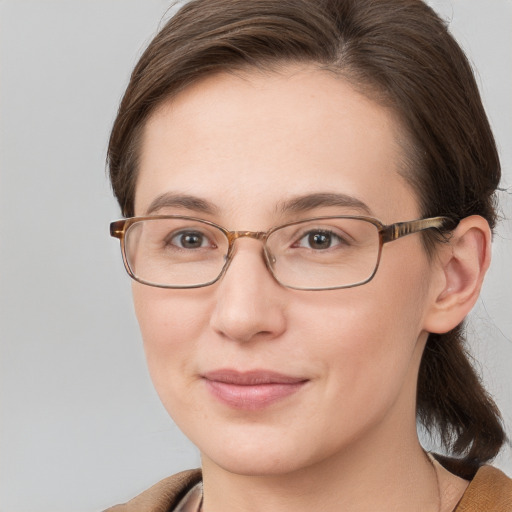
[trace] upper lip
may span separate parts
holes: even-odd
[[[243,386],[250,386],[270,384],[293,384],[305,381],[309,379],[302,377],[291,376],[268,370],[259,370],[241,371],[230,369],[219,369],[202,374],[202,377],[208,380],[228,384]]]

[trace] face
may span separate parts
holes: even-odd
[[[199,447],[205,463],[241,474],[283,474],[356,453],[362,446],[377,448],[392,437],[415,436],[415,383],[425,338],[424,320],[432,294],[428,286],[431,269],[418,234],[384,245],[380,268],[371,282],[357,288],[323,291],[301,291],[284,288],[275,281],[265,266],[261,241],[247,238],[236,240],[236,252],[226,273],[216,284],[204,288],[173,290],[133,283],[133,294],[151,375],[164,406],[186,435]],[[276,225],[321,215],[371,215],[388,224],[420,217],[417,200],[400,173],[404,158],[399,143],[399,127],[391,112],[356,92],[347,82],[321,70],[291,67],[279,73],[212,76],[188,88],[151,115],[143,135],[135,204],[136,215],[175,214],[204,218],[232,230],[265,231]],[[310,200],[313,194],[331,194],[331,201]],[[305,198],[298,210],[285,207],[298,198]]]

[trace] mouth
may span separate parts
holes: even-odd
[[[306,385],[309,380],[301,377],[294,377],[270,371],[259,370],[244,372],[228,369],[223,369],[205,373],[202,377],[208,390],[218,401],[232,408],[255,411],[263,409],[296,393]]]

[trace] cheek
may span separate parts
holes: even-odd
[[[193,373],[194,355],[198,341],[208,324],[209,313],[207,300],[198,300],[197,295],[201,295],[201,291],[195,290],[169,290],[154,288],[134,283],[132,289],[135,309],[143,340],[146,357],[150,374],[156,389],[163,401],[169,390],[178,387],[186,386]],[[194,297],[192,292],[196,292]]]
[[[414,265],[407,267],[407,275],[403,273],[404,265],[392,263],[382,266],[374,280],[364,286],[338,291],[329,296],[329,300],[312,302],[305,309],[309,323],[303,315],[302,331],[308,339],[318,340],[316,344],[311,342],[311,357],[320,359],[329,371],[328,391],[334,401],[336,393],[342,393],[346,401],[352,403],[355,409],[365,403],[368,407],[381,401],[381,405],[392,401],[404,386],[414,389],[418,365],[422,350],[423,315],[426,307],[427,291],[424,275],[426,267]]]
[[[418,327],[408,315],[395,315],[396,302],[391,299],[384,303],[371,293],[371,289],[358,294],[362,289],[354,293],[344,290],[345,296],[337,300],[331,299],[329,306],[321,308],[317,313],[322,320],[321,324],[309,329],[306,325],[303,332],[307,332],[305,339],[318,340],[317,344],[312,343],[312,357],[319,357],[325,366],[329,368],[328,374],[334,384],[340,385],[341,380],[347,384],[342,387],[370,395],[382,389],[382,383],[400,379],[406,370],[417,339]]]

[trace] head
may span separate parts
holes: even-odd
[[[236,187],[258,192],[270,210],[281,198],[289,183],[298,183],[298,195],[308,187],[318,188],[318,173],[294,172],[276,152],[277,171],[265,174],[257,165],[238,174],[228,165],[220,166],[225,177],[215,178],[196,162],[197,176],[180,155],[198,154],[203,163],[214,157],[186,147],[187,120],[217,104],[226,107],[225,91],[229,91],[237,110],[251,116],[249,125],[260,128],[253,137],[248,129],[236,135],[225,128],[237,118],[227,119],[223,112],[211,110],[210,115],[219,114],[219,133],[235,137],[234,159],[249,155],[257,162],[259,149],[241,145],[242,140],[258,142],[273,155],[272,140],[286,141],[286,129],[293,136],[294,122],[287,127],[278,116],[267,129],[275,137],[265,138],[265,120],[258,119],[258,108],[249,108],[251,93],[267,116],[281,108],[289,117],[310,91],[322,90],[327,98],[340,98],[333,111],[344,111],[351,125],[340,125],[324,103],[303,101],[315,112],[322,112],[331,131],[317,130],[313,135],[336,155],[336,142],[327,133],[344,134],[345,145],[357,133],[349,148],[356,148],[366,136],[372,141],[374,164],[383,161],[379,176],[367,177],[357,185],[370,191],[370,201],[378,201],[377,188],[393,183],[393,209],[374,205],[388,223],[422,217],[447,216],[460,226],[469,217],[479,216],[493,229],[495,218],[493,194],[499,182],[500,170],[496,148],[470,66],[465,56],[435,13],[422,2],[413,0],[337,0],[276,2],[267,0],[195,0],[185,5],[163,28],[143,54],[132,75],[112,131],[108,157],[113,188],[125,217],[143,214],[159,185],[185,188],[187,177],[195,194],[198,183],[205,182],[221,202],[232,198],[231,220],[245,215],[250,226],[225,226],[229,229],[266,230],[277,222],[253,208],[247,215],[248,201],[237,203]],[[451,234],[428,229],[417,236],[419,243],[408,248],[411,275],[417,278],[409,282],[411,301],[396,301],[397,317],[415,317],[412,322],[399,323],[399,332],[382,332],[383,340],[399,337],[416,340],[406,351],[397,346],[388,347],[395,359],[402,360],[403,378],[397,386],[407,382],[416,400],[416,414],[428,428],[437,428],[448,450],[477,465],[495,456],[504,438],[495,406],[482,388],[465,352],[461,324],[425,322],[425,307],[432,292],[421,275],[435,268]],[[337,310],[345,321],[363,322],[377,308],[371,297],[380,289],[363,292],[359,289],[316,292],[277,292],[262,286],[258,293],[276,296],[281,308],[293,310],[293,304],[336,322]],[[179,291],[154,289],[141,292],[136,284],[134,290],[140,320],[151,309],[161,316],[177,297],[182,305],[210,304],[206,289]],[[162,179],[147,170],[157,168],[153,156],[166,146],[166,141],[154,142],[165,132],[172,141],[162,158],[176,162],[176,177]],[[264,332],[282,333],[287,320],[262,308],[260,312],[272,325],[261,327]],[[350,172],[338,176],[331,172],[322,177],[334,186],[351,182]],[[212,318],[218,332],[223,331],[220,313],[208,305],[203,315]],[[383,317],[366,334],[369,339],[391,327]],[[382,128],[365,133],[364,125],[350,131],[359,118]],[[229,296],[229,283],[218,283],[217,299]],[[353,177],[359,176],[357,161],[365,152],[352,153]],[[344,357],[354,362],[365,353],[351,353],[348,345]],[[214,184],[229,182],[233,186],[223,194]],[[417,358],[416,374],[403,361]],[[219,162],[230,150],[226,143],[224,153],[213,153]],[[220,146],[220,137],[209,140],[211,148]],[[347,296],[358,308],[347,311]],[[324,356],[334,358],[326,341]],[[324,338],[335,340],[336,334],[327,331]],[[398,269],[388,268],[390,282]],[[152,374],[156,383],[160,382],[157,367]],[[194,117],[208,127],[208,118]],[[286,90],[290,91],[290,103],[286,105]],[[151,327],[142,333],[151,339]],[[365,345],[370,353],[376,347]]]

